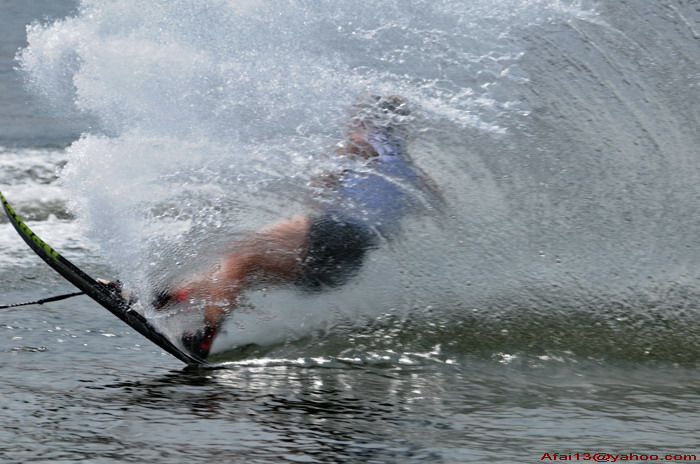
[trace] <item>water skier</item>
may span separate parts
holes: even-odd
[[[332,200],[321,214],[297,216],[262,230],[250,237],[235,244],[235,251],[222,258],[210,274],[185,283],[159,296],[154,306],[159,309],[190,301],[204,305],[205,327],[182,338],[183,346],[197,355],[206,359],[212,343],[228,313],[236,307],[243,292],[259,283],[292,283],[307,291],[319,291],[341,286],[358,272],[368,251],[378,246],[381,238],[390,239],[398,233],[401,218],[418,209],[419,195],[426,194],[434,198],[439,196],[425,174],[412,164],[406,151],[406,123],[410,112],[404,98],[397,96],[382,97],[370,96],[352,107],[345,140],[338,151],[340,155],[364,160],[363,170],[348,170],[324,177],[320,182],[330,193]]]

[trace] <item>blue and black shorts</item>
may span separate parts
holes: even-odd
[[[367,224],[329,212],[313,219],[309,228],[308,249],[306,256],[303,260],[301,273],[294,283],[306,291],[318,291],[343,285],[360,270],[367,252],[377,246],[379,241],[378,234]]]

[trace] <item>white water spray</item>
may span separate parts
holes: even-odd
[[[698,167],[687,154],[688,138],[673,121],[673,106],[650,108],[645,96],[664,98],[652,69],[635,67],[637,57],[624,54],[636,44],[602,21],[588,2],[503,0],[499,1],[281,1],[85,1],[75,17],[29,28],[29,46],[18,57],[30,89],[46,97],[58,112],[88,115],[94,126],[69,148],[70,160],[61,177],[72,208],[86,232],[130,287],[162,285],[187,268],[207,267],[221,244],[308,208],[314,192],[305,185],[315,175],[337,164],[328,154],[341,135],[345,111],[359,94],[404,94],[414,110],[412,157],[440,184],[449,206],[443,212],[407,220],[405,238],[378,252],[353,285],[315,300],[270,294],[252,295],[266,322],[259,324],[261,334],[302,334],[324,322],[322,315],[372,314],[398,308],[403,312],[434,307],[452,314],[483,307],[493,295],[508,299],[510,306],[532,306],[556,318],[557,305],[541,296],[556,287],[559,300],[586,300],[602,288],[613,295],[642,282],[644,273],[679,282],[694,278],[686,252],[699,248],[687,218],[697,191]],[[255,342],[249,323],[240,315],[241,334]]]

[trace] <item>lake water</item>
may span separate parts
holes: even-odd
[[[402,237],[372,253],[363,271],[344,288],[315,296],[275,287],[252,290],[244,307],[233,313],[220,340],[217,368],[187,368],[85,297],[0,311],[0,463],[124,462],[523,463],[562,461],[689,461],[698,456],[700,324],[700,222],[695,210],[700,199],[700,46],[700,3],[686,0],[545,0],[349,1],[72,1],[4,0],[0,10],[0,189],[38,235],[91,275],[123,280],[126,286],[144,293],[194,269],[206,268],[228,242],[262,226],[313,207],[309,178],[342,165],[327,154],[340,137],[345,110],[363,92],[404,94],[413,109],[411,156],[440,186],[447,206],[407,219]],[[0,304],[30,301],[75,290],[29,251],[4,217],[0,222]],[[143,310],[174,334],[179,322]]]

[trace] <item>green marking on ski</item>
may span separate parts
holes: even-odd
[[[2,201],[3,205],[10,215],[18,227],[22,234],[29,238],[34,243],[45,251],[47,255],[56,260],[60,257],[59,253],[46,243],[31,230],[14,211],[0,191],[0,198]]]

